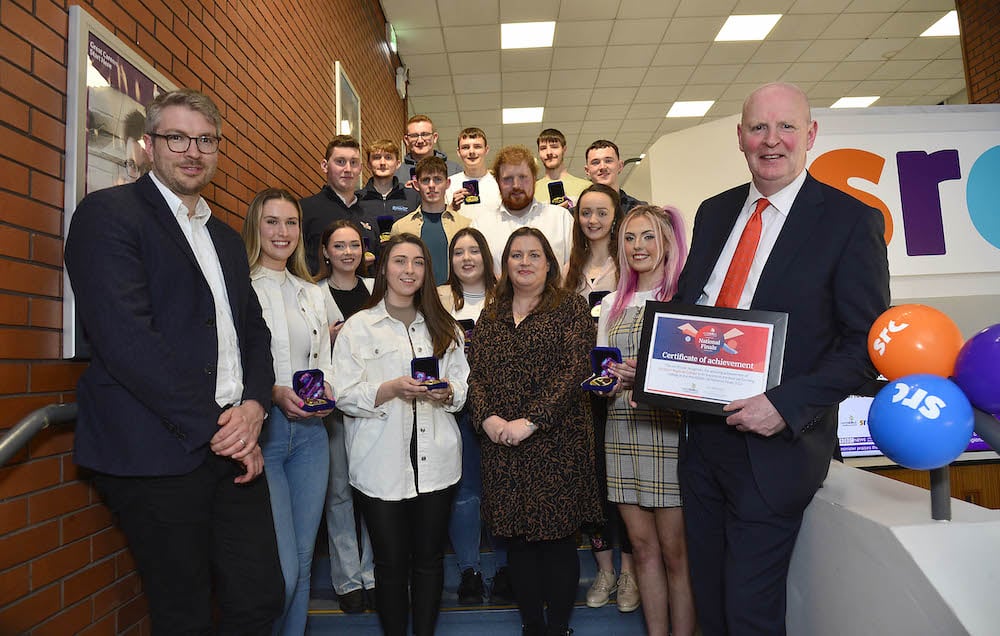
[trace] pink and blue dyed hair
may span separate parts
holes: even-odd
[[[620,226],[618,233],[618,256],[620,267],[620,273],[616,296],[608,317],[609,324],[617,320],[629,305],[638,287],[638,274],[629,265],[626,254],[625,235],[632,220],[641,216],[649,218],[655,230],[657,245],[661,260],[657,264],[662,270],[662,276],[654,291],[654,298],[659,301],[669,301],[677,291],[678,278],[686,260],[687,246],[682,218],[679,210],[672,206],[659,207],[652,205],[641,205],[634,208],[626,215]]]

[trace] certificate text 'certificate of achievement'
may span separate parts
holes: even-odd
[[[720,414],[723,406],[735,400],[757,395],[776,385],[780,379],[787,317],[784,313],[709,307],[676,303],[650,303],[646,304],[635,388],[635,400],[653,405]]]

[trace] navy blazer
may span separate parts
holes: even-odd
[[[837,404],[876,374],[867,352],[867,334],[874,320],[887,309],[889,301],[889,275],[882,213],[807,175],[765,265],[750,309],[786,312],[789,316],[781,383],[765,393],[787,424],[789,429],[769,438],[747,433],[746,437],[753,475],[766,502],[777,512],[789,514],[803,510],[825,478],[837,441]],[[704,201],[698,210],[693,231],[691,249],[674,299],[693,304],[698,300],[750,192],[748,183]],[[692,414],[691,421],[696,422],[705,418]]]
[[[217,343],[213,295],[192,250],[160,191],[147,174],[133,184],[100,190],[85,197],[74,212],[65,246],[65,262],[76,299],[77,312],[92,347],[92,361],[79,380],[77,396],[79,407],[75,438],[75,460],[79,465],[112,475],[143,476],[186,474],[202,463],[222,410],[215,402]],[[244,378],[243,400],[256,399],[267,411],[274,382],[269,333],[250,283],[245,247],[235,230],[212,216],[206,225],[219,257],[239,341]]]

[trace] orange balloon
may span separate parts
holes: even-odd
[[[962,335],[956,324],[943,312],[928,306],[917,304],[905,304],[890,308],[875,320],[868,334],[868,351],[871,359],[878,371],[891,381],[906,375],[925,373],[948,377],[953,374],[957,356],[964,343]]]

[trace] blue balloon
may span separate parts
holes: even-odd
[[[967,448],[974,429],[974,413],[971,405],[961,389],[952,381],[937,375],[925,374],[913,374],[896,379],[879,391],[870,407],[868,424],[872,439],[883,453],[893,461],[907,468],[921,470],[935,469],[950,464]]]

